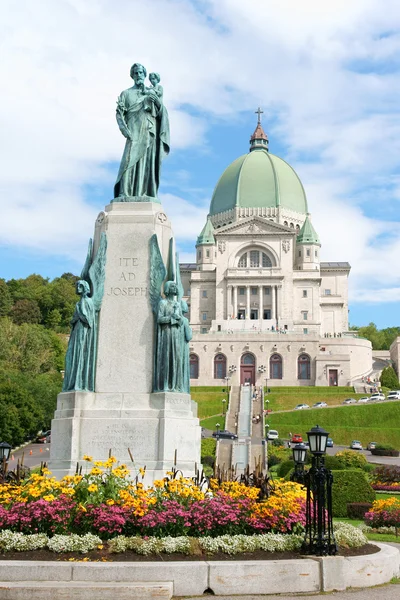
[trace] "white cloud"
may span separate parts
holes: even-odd
[[[194,145],[206,147],[208,124],[232,118],[262,102],[271,137],[283,139],[289,150],[289,157],[305,183],[315,225],[322,241],[325,260],[348,260],[352,265],[351,294],[359,299],[367,281],[386,289],[400,280],[397,258],[400,247],[392,224],[369,212],[372,192],[364,197],[358,191],[370,187],[393,214],[399,198],[400,136],[399,79],[395,69],[400,53],[400,4],[395,0],[386,0],[384,11],[380,0],[337,0],[331,4],[313,0],[272,0],[263,3],[258,0],[121,0],[117,3],[107,0],[25,0],[3,3],[0,24],[2,59],[0,66],[1,129],[0,178],[2,225],[0,244],[22,246],[76,258],[92,229],[96,211],[87,201],[84,185],[112,186],[124,143],[114,120],[115,101],[119,92],[130,85],[128,70],[134,59],[161,73],[171,123],[173,152]],[[179,195],[162,195],[177,238],[183,247],[195,239],[204,225],[209,199],[193,204]],[[177,169],[176,182],[188,189],[190,162]],[[392,196],[387,196],[388,181],[393,185]]]

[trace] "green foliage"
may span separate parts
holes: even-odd
[[[284,478],[294,467],[294,463],[293,460],[287,460],[283,461],[279,464],[276,472],[277,472],[278,477]]]
[[[9,314],[13,304],[12,297],[9,290],[5,280],[0,278],[0,317],[6,316]]]
[[[11,310],[11,316],[14,323],[20,326],[22,323],[37,324],[41,321],[42,315],[38,304],[35,300],[23,299],[17,301],[14,305]]]
[[[336,444],[349,445],[352,439],[357,439],[361,441],[364,447],[372,440],[384,444],[388,444],[400,449],[400,402],[383,402],[385,403],[347,406],[342,406],[327,410],[318,409],[318,421],[330,434]],[[288,431],[299,433],[304,437],[306,432],[315,425],[316,414],[314,410],[285,412],[270,415],[268,420],[271,428],[278,429],[281,433]]]
[[[326,455],[325,458],[325,467],[331,470],[342,470],[346,468],[342,462],[337,457],[337,456]]]
[[[398,378],[395,371],[392,366],[387,366],[389,367],[384,368],[381,374],[380,380],[381,386],[386,387],[390,389],[399,389],[400,386]]]
[[[206,456],[210,456],[215,457],[216,451],[216,440],[213,438],[203,438],[201,441],[201,457],[202,459]]]
[[[347,517],[347,504],[357,502],[372,503],[375,499],[375,493],[362,471],[356,470],[340,470],[332,471],[333,475],[332,505],[334,517]]]
[[[336,454],[336,457],[343,466],[343,468],[348,469],[363,469],[367,463],[367,460],[365,456],[356,452],[352,450],[344,450]]]
[[[200,420],[200,424],[203,428],[208,429],[213,431],[216,430],[216,426],[218,422],[219,424],[219,429],[224,429],[225,427],[225,417],[222,417],[222,415],[216,415],[214,416],[206,419]]]
[[[400,335],[400,327],[391,327],[380,330],[378,330],[375,324],[371,322],[369,325],[357,328],[358,327],[351,327],[357,331],[359,336],[367,339],[371,341],[373,349],[377,350],[380,349],[385,350],[389,350],[391,344],[396,337]]]
[[[268,457],[268,463],[271,467],[275,464],[281,463],[283,461],[287,461],[291,459],[292,454],[291,450],[282,446],[276,446],[268,443],[267,449]]]

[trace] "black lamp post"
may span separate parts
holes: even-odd
[[[307,488],[306,513],[306,529],[303,549],[304,553],[319,555],[333,555],[337,553],[337,547],[333,533],[332,512],[332,485],[333,479],[332,472],[325,467],[324,457],[326,450],[326,444],[329,433],[317,425],[307,432],[310,450],[312,454],[312,466],[305,475],[305,481]]]
[[[222,415],[225,416],[226,412],[225,405],[226,407],[226,399],[222,399]]]
[[[5,481],[6,476],[7,472],[7,464],[10,456],[11,450],[12,449],[11,445],[6,442],[1,442],[0,445],[0,481]]]
[[[294,472],[291,479],[297,483],[304,484],[305,480],[304,465],[306,461],[307,449],[305,445],[301,443],[302,444],[297,444],[293,447],[292,452],[293,458],[295,465]]]
[[[220,423],[216,423],[216,427],[217,433],[216,438],[219,439]]]

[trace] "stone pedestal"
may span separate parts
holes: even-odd
[[[98,217],[95,225],[94,248],[96,253],[102,231],[108,236],[105,288],[99,319],[98,346],[95,392],[64,392],[58,395],[57,408],[52,425],[52,442],[49,468],[57,478],[75,472],[77,461],[81,464],[83,455],[88,454],[95,460],[107,460],[110,451],[120,462],[125,463],[135,476],[139,467],[147,466],[145,483],[162,478],[173,465],[176,450],[177,462],[176,467],[182,470],[185,476],[191,476],[200,462],[200,428],[196,413],[197,407],[188,394],[176,393],[152,393],[153,365],[155,334],[154,316],[149,302],[150,238],[156,232],[165,264],[167,264],[170,239],[172,235],[171,225],[160,204],[146,202],[136,203],[120,203],[112,202]],[[132,464],[128,447],[134,459]]]

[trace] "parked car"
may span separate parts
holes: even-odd
[[[372,450],[376,448],[377,444],[376,442],[369,442],[367,446],[367,450]]]
[[[355,404],[357,402],[356,399],[352,398],[345,398],[347,399],[343,400],[342,404],[347,405],[351,404]]]
[[[268,431],[267,440],[272,440],[277,439],[279,438],[279,434],[277,430],[274,430],[272,429]]]
[[[358,403],[367,403],[369,401],[369,397],[362,397],[358,399]]]
[[[303,441],[303,439],[301,435],[299,434],[293,434],[291,439],[291,443],[297,444],[298,443],[302,443]]]
[[[45,444],[47,441],[47,437],[50,436],[51,432],[51,430],[49,430],[39,434],[35,440],[36,443],[41,443]]]
[[[383,401],[387,399],[383,393],[375,393],[371,395],[368,401],[371,402],[379,401]]]
[[[390,391],[387,397],[388,400],[400,400],[400,391],[398,390],[392,390],[394,391]]]
[[[332,438],[328,437],[327,440],[326,446],[329,447],[334,447],[334,443]]]
[[[303,403],[296,405],[295,410],[309,409],[311,407],[307,404]]]
[[[212,434],[213,437],[217,438],[228,439],[233,439],[231,440],[237,439],[238,436],[235,434],[226,430],[217,430],[219,431],[214,431]]]
[[[350,449],[354,449],[361,450],[363,449],[361,442],[357,440],[353,440],[350,445]]]
[[[326,402],[318,402],[312,405],[313,408],[323,408],[328,406]]]

